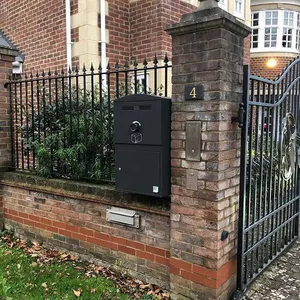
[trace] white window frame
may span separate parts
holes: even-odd
[[[296,33],[296,49],[300,51],[300,11],[297,16],[297,20]]]
[[[272,10],[268,10],[264,11],[253,11],[252,14],[259,13],[259,26],[252,26],[253,30],[259,28],[258,33],[259,37],[258,38],[258,48],[252,48],[252,42],[251,45],[251,53],[266,52],[285,52],[296,53],[300,54],[300,31],[299,34],[299,49],[296,48],[296,44],[297,38],[296,40],[297,29],[300,30],[300,23],[298,28],[297,26],[298,24],[297,22],[300,12],[296,12],[291,10],[276,10],[278,13],[277,37],[277,43],[276,47],[265,47],[264,43],[265,41],[265,28],[272,27],[277,27],[274,25],[270,26],[266,24],[266,12]],[[283,47],[283,28],[288,27],[284,25],[284,12],[294,12],[294,21],[292,35],[292,47],[290,48]],[[300,22],[300,16],[299,20]]]
[[[260,20],[261,22],[259,12],[253,12],[251,15],[251,25],[252,29],[251,40],[251,48],[255,49],[259,47],[260,28]],[[253,40],[253,31],[256,30],[257,30],[258,33],[257,34],[258,40],[254,42],[258,43],[257,44],[257,47],[254,48],[253,45],[254,41]],[[254,25],[253,22],[253,18],[254,14],[257,14],[258,16],[258,25]]]
[[[142,70],[142,72],[137,72],[136,80],[137,80],[136,84],[140,84],[139,85],[138,89],[139,87],[138,93],[144,93],[144,86],[143,81],[146,80],[146,84],[147,90],[151,89],[150,84],[150,76],[149,72],[146,73],[146,77],[145,79],[145,74]],[[135,75],[133,75],[132,78],[132,83],[135,84]],[[133,89],[136,87],[132,87]]]
[[[264,26],[263,35],[263,47],[266,49],[273,49],[278,47],[279,43],[279,39],[280,25],[279,27],[280,21],[280,15],[277,10],[266,10],[268,11],[264,11],[264,16],[263,23],[260,24]],[[271,32],[272,27],[276,29],[276,46],[272,46],[271,44],[272,42],[272,34],[270,31],[270,38],[271,36],[270,42],[270,46],[265,46],[265,41],[266,43],[265,36],[266,35],[265,31],[268,27],[269,28]],[[266,17],[267,13],[271,13],[271,24],[266,25]],[[277,12],[277,24],[272,24],[272,19],[273,21],[272,15],[273,17],[273,12]]]
[[[234,16],[235,16],[240,19],[244,20],[245,18],[245,0],[234,0],[234,7],[233,12]],[[241,1],[241,11],[236,10],[236,1]]]
[[[228,0],[221,0],[218,2],[218,6],[226,11],[228,11]]]

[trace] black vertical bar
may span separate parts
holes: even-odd
[[[167,56],[167,52],[165,55],[164,64],[165,62],[164,68],[165,66],[165,97],[169,96],[168,95],[168,61],[169,61]]]
[[[79,133],[80,121],[79,123],[80,118],[80,114],[79,99],[79,70],[77,65],[76,64],[75,71],[75,80],[76,98],[76,103],[77,113],[76,117],[77,121],[77,133],[75,138],[77,144],[79,141]],[[78,154],[78,160],[80,159],[79,152]]]
[[[274,143],[276,146],[276,141],[277,119],[277,108],[278,107],[274,106],[272,112],[271,119],[272,117],[272,124],[271,131],[272,131],[270,147],[270,176],[269,174],[270,181],[268,185],[269,185],[270,189],[268,203],[269,203],[269,207],[268,214],[275,210],[275,183],[274,174],[276,177],[276,170],[273,172],[274,157],[277,153],[274,153]],[[270,238],[270,244],[269,259],[272,259],[273,255],[273,251],[274,235],[272,234]],[[271,103],[275,105],[276,93],[276,88],[275,84],[272,84],[272,99]],[[274,215],[272,215],[271,220],[270,228],[268,228],[268,233],[273,231],[274,223]],[[275,142],[274,140],[275,137]],[[273,197],[271,196],[274,195]]]
[[[58,100],[59,102],[58,87],[58,72],[56,68],[55,73],[55,110],[56,120],[60,119],[59,118],[59,105]],[[59,158],[56,163],[56,171],[58,171],[59,173],[60,167],[60,163]],[[56,135],[59,135],[60,133],[60,127],[56,128],[55,131],[56,129]],[[60,146],[58,140],[57,143],[56,147],[58,150]],[[60,124],[58,125],[60,126]]]
[[[148,94],[147,89],[147,65],[148,63],[146,59],[145,58],[143,62],[144,70],[144,84],[143,88],[144,90],[144,94]]]
[[[259,120],[260,122],[259,114],[261,109],[261,115],[262,113],[262,107],[260,106],[256,106],[255,125],[255,141],[254,146],[255,152],[254,156],[255,156],[254,160],[255,166],[254,170],[255,170],[254,186],[254,197],[250,199],[253,201],[253,214],[252,223],[254,224],[257,222],[258,218],[258,213],[259,213],[257,209],[258,205],[258,195],[259,176],[256,176],[258,172],[259,148],[259,131],[261,130],[261,126],[259,129]],[[252,230],[252,245],[256,243],[257,243],[259,234],[259,224],[258,226],[254,226]],[[253,277],[255,264],[255,259],[254,261],[255,253],[255,249],[253,249],[251,256],[251,260],[250,271],[251,277]],[[260,82],[258,79],[257,84],[257,103],[261,102],[260,87]]]
[[[119,88],[119,65],[118,61],[115,65],[116,82],[116,98],[119,98],[120,97]]]
[[[44,114],[43,118],[44,120],[43,119],[44,133],[44,139],[45,139],[47,134],[46,133],[46,125],[47,127],[46,121],[47,117],[46,119],[46,93],[45,88],[46,90],[45,81],[45,73],[43,70],[42,75],[42,93],[43,109],[43,116]]]
[[[86,68],[84,64],[82,69],[83,75],[83,84],[84,102],[84,145],[87,146],[88,134],[88,129],[87,110],[87,96],[86,77]],[[88,170],[87,161],[87,151],[86,150],[84,154],[85,168],[84,175],[86,178]]]
[[[24,140],[22,135],[23,125],[23,94],[22,96],[23,91],[22,88],[23,84],[24,83],[20,82],[20,92],[19,90],[20,96],[20,117],[21,135],[21,165],[23,170],[24,168]]]
[[[35,114],[34,91],[34,84],[32,71],[30,75],[31,87],[31,109],[32,125],[31,131],[32,129],[32,141],[33,145],[35,141],[35,125],[36,127],[35,120]],[[33,170],[35,170],[35,149],[34,145],[32,150],[33,162]]]
[[[92,116],[92,132],[93,134],[92,139],[93,143],[92,150],[92,157],[93,155],[92,161],[91,168],[93,172],[97,170],[94,170],[96,159],[96,148],[95,143],[96,145],[96,139],[95,139],[97,132],[96,134],[95,125],[95,100],[94,81],[94,68],[92,63],[90,68],[91,74],[90,73],[91,79],[91,96],[92,112],[91,110]]]
[[[18,130],[18,111],[17,94],[17,84],[15,80],[14,84],[14,88],[15,106],[15,130],[16,148],[16,167],[19,168],[19,144],[18,139],[19,141]]]
[[[138,93],[137,84],[138,84],[137,81],[137,68],[138,64],[135,56],[133,65],[134,67],[134,93],[136,94]]]
[[[265,113],[265,106],[261,106],[261,122],[260,127],[261,125],[260,134],[260,146],[259,144],[260,152],[260,161],[259,166],[260,164],[259,185],[258,189],[259,193],[259,199],[258,197],[259,202],[258,217],[257,221],[258,221],[264,216],[262,215],[264,204],[263,200],[265,199],[263,196],[263,181],[266,180],[264,172],[264,161],[263,159],[266,154],[264,148],[264,135]],[[259,266],[259,258],[264,256],[263,245],[256,247],[256,251],[258,259],[256,267],[256,272],[258,272]],[[262,239],[264,228],[264,222],[258,224],[258,240]],[[266,84],[267,83],[263,82],[262,89],[262,98],[263,98],[261,102],[266,102]],[[262,231],[262,236],[260,236],[260,228]],[[262,253],[262,255],[261,256],[260,249]]]
[[[29,171],[30,167],[30,155],[28,141],[29,143],[29,115],[28,98],[28,78],[26,72],[25,75],[25,101],[26,119],[26,145],[27,163],[27,168]]]
[[[65,94],[65,76],[63,68],[61,71],[61,75],[62,93],[62,108],[63,132],[63,144],[64,150],[66,147],[66,111]]]
[[[40,109],[40,92],[39,79],[39,75],[37,71],[36,76],[37,79],[36,80],[37,96],[37,109],[38,125],[38,140],[40,143],[41,139],[39,138],[41,138],[40,134],[41,126]]]
[[[156,54],[155,53],[155,57],[153,62],[154,66],[154,93],[156,96],[158,91],[157,80],[157,66],[158,62]]]
[[[99,140],[100,146],[100,165],[101,179],[104,179],[104,157],[103,132],[104,125],[103,118],[103,98],[102,79],[102,69],[100,64],[98,71],[99,71],[99,94],[100,100],[99,98],[100,120],[100,134],[100,142]]]
[[[10,120],[11,138],[11,165],[14,169],[16,167],[15,162],[15,147],[14,130],[14,120],[13,115],[14,113],[13,108],[13,104],[12,87],[12,79],[10,74],[9,81],[9,92],[10,110]]]
[[[110,66],[108,63],[107,72],[107,88],[108,100],[107,107],[108,123],[107,127],[108,135],[108,146],[107,144],[108,152],[107,162],[108,166],[108,175],[107,179],[110,180],[111,180],[112,174],[112,166],[111,153],[112,149],[111,140],[112,136],[111,115],[112,114],[111,109],[111,100],[110,93],[111,95],[110,86]]]
[[[69,65],[68,74],[68,84],[69,106],[68,110],[69,114],[69,120],[70,128],[68,141],[69,145],[69,147],[73,145],[73,118],[72,113],[73,115],[72,100],[72,71],[70,66]]]
[[[271,162],[270,147],[269,143],[270,127],[270,107],[267,107],[267,112],[266,131],[265,154],[268,163],[266,171],[266,175],[264,179],[264,188],[263,186],[264,194],[264,204],[263,217],[264,217],[268,214],[269,210],[270,202],[268,201],[269,199],[270,189],[268,189],[268,185],[269,183],[271,187],[272,180],[271,177],[271,168],[272,170]],[[269,254],[269,239],[267,239],[266,244],[266,254],[265,252],[262,258],[262,266],[263,268],[263,264],[267,262],[267,258]],[[263,224],[262,238],[264,238],[269,232],[269,219],[263,222],[267,225]],[[267,91],[268,97],[268,103],[271,103],[271,85],[272,84],[268,83],[268,93]],[[271,142],[272,144],[272,140],[270,137]]]
[[[52,87],[51,76],[51,72],[49,68],[48,76],[48,80],[49,96],[49,108],[50,106],[49,115],[49,122],[50,136],[53,137],[52,126],[53,121],[53,117],[52,112],[53,112],[52,101]],[[53,165],[54,161],[53,154],[53,143],[51,143],[50,151],[51,157],[51,173],[53,173]]]
[[[238,240],[238,248],[237,259],[238,263],[237,276],[237,286],[238,290],[243,290],[244,286],[244,270],[243,268],[244,264],[244,243],[245,213],[246,189],[247,168],[246,167],[247,155],[248,123],[248,111],[249,91],[249,87],[250,69],[249,65],[245,65],[243,73],[244,73],[243,84],[243,95],[244,115],[245,115],[244,119],[245,121],[242,128],[241,137],[241,164],[240,187],[239,212],[239,217]]]

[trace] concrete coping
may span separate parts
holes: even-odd
[[[218,7],[208,8],[210,9],[198,10],[192,13],[183,15],[179,23],[173,24],[167,27],[165,31],[172,36],[176,36],[185,34],[198,32],[202,30],[207,30],[219,28],[224,28],[242,37],[247,37],[251,32],[251,28],[239,21],[232,15],[222,9]]]
[[[164,216],[170,216],[170,198],[165,198],[162,199],[148,196],[130,194],[118,191],[116,191],[114,185],[90,183],[65,179],[50,179],[44,178],[25,172],[2,172],[0,174],[0,184],[42,193],[51,194],[56,196],[67,197],[84,201],[95,202],[100,204],[132,209]]]

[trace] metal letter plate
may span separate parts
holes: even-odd
[[[187,169],[186,187],[187,189],[196,190],[198,189],[197,182],[198,184],[198,171],[196,170],[191,169]]]
[[[201,122],[199,121],[187,121],[186,124],[186,160],[195,161],[200,161],[201,141]]]

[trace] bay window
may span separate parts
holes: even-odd
[[[299,52],[300,48],[300,13],[292,11],[286,10],[268,10],[266,11],[260,11],[252,13],[252,18],[251,23],[252,27],[251,48],[251,52],[272,51],[278,51]]]

